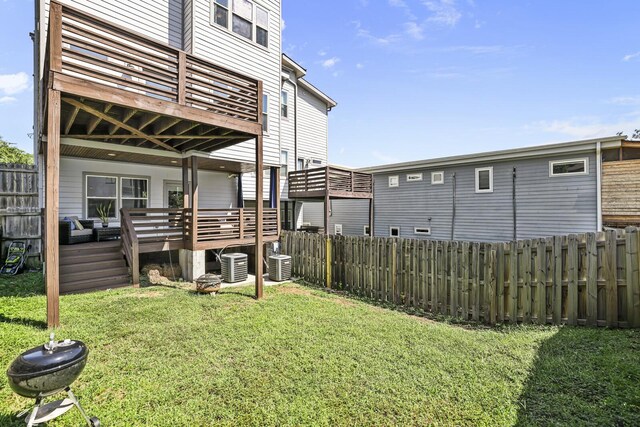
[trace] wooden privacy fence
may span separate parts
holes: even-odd
[[[37,172],[34,165],[14,164],[0,164],[0,265],[4,262],[6,255],[6,248],[14,241],[24,241],[31,246],[29,253],[28,264],[32,266],[40,265],[41,241],[41,215],[38,200]]]
[[[282,251],[292,256],[293,275],[313,283],[380,301],[488,324],[515,323],[559,324],[622,327],[640,327],[639,229],[631,227],[622,232],[611,231],[499,243],[488,243],[385,238],[330,236],[306,233],[282,232]]]

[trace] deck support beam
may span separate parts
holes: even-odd
[[[256,188],[255,192],[256,198],[256,220],[255,243],[255,294],[257,300],[263,298],[263,216],[264,212],[263,191],[263,136],[261,132],[256,138]],[[261,100],[261,89],[259,92]]]
[[[183,198],[183,209],[190,209],[190,193],[191,195],[189,184],[189,158],[182,158],[182,176]]]
[[[48,89],[47,132],[45,178],[45,235],[46,241],[45,248],[45,277],[47,300],[47,323],[49,327],[58,327],[60,323],[59,314],[59,226],[58,222],[59,210],[59,184],[60,150],[60,124],[61,102],[60,92]]]

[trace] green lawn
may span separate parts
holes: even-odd
[[[452,324],[443,319],[435,321],[291,283],[266,289],[266,299],[254,301],[251,288],[228,290],[215,297],[193,295],[186,289],[163,287],[128,289],[65,297],[61,299],[62,326],[57,337],[85,340],[91,351],[89,362],[74,388],[88,412],[108,426],[305,425],[349,426],[360,425],[466,425],[470,426],[531,425],[640,426],[640,331],[545,327],[486,328]],[[19,352],[46,341],[45,302],[38,274],[0,280],[0,367],[4,370]],[[11,393],[3,373],[0,379],[0,426],[22,426],[12,417],[32,402]],[[83,423],[74,411],[50,426],[77,426]]]

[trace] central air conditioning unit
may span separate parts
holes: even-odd
[[[247,280],[248,272],[248,258],[247,254],[239,253],[232,253],[228,254],[221,255],[221,267],[223,280],[228,283],[234,283]]]
[[[279,282],[291,279],[291,256],[285,255],[273,255],[269,257],[269,279],[275,281]]]

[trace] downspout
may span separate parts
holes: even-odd
[[[512,180],[512,198],[513,220],[513,241],[517,241],[517,203],[516,184],[516,180],[517,176],[516,167],[513,167]]]
[[[603,227],[602,214],[602,170],[602,165],[601,142],[599,140],[596,144],[596,160],[597,196],[597,231],[602,231]]]
[[[452,216],[451,235],[451,240],[454,240],[455,232],[456,207],[456,173],[454,172],[452,176],[453,184],[453,188],[452,209]]]

